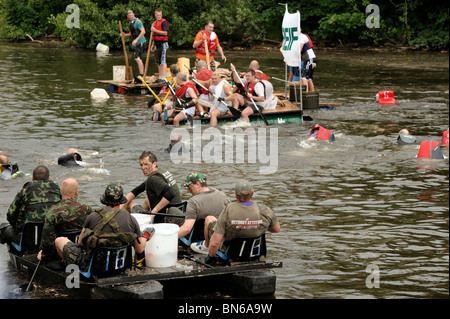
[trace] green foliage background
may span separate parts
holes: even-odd
[[[118,35],[119,29],[117,21],[121,20],[125,28],[127,27],[126,11],[131,8],[147,28],[147,39],[149,34],[150,25],[154,19],[154,10],[158,8],[163,10],[164,17],[170,22],[169,44],[173,47],[191,47],[195,35],[209,19],[213,21],[222,43],[226,42],[228,46],[249,46],[255,42],[269,39],[281,42],[281,22],[286,8],[278,4],[278,0],[161,0],[157,1],[139,0],[0,0],[0,39],[20,40],[25,39],[27,33],[35,39],[52,33],[64,40],[66,44],[86,48],[93,48],[100,42],[115,48],[121,47],[121,41]],[[311,1],[297,0],[293,1],[285,0],[291,13],[300,10],[303,31],[309,34],[315,43],[322,42],[326,45],[346,44],[350,43],[363,46],[394,45],[408,45],[435,50],[448,49],[449,39],[449,7],[445,1],[429,0],[319,0]],[[371,3],[378,5],[380,9],[380,28],[366,28],[366,6]],[[80,7],[80,28],[66,28],[66,20],[70,13],[66,12],[66,6],[73,3]]]

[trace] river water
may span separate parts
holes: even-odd
[[[283,299],[316,298],[449,298],[449,160],[424,161],[417,159],[418,145],[398,147],[395,142],[399,130],[406,127],[419,140],[441,140],[442,132],[449,128],[449,59],[447,53],[338,51],[316,50],[319,60],[314,82],[322,100],[343,103],[332,110],[311,111],[307,114],[333,131],[336,137],[335,143],[305,143],[313,122],[306,122],[301,126],[294,124],[245,127],[264,137],[257,143],[259,154],[254,161],[233,158],[229,161],[210,163],[195,156],[187,163],[176,163],[165,151],[173,127],[152,123],[147,105],[148,96],[113,94],[105,102],[92,100],[89,93],[95,88],[109,88],[96,80],[112,79],[113,65],[124,65],[122,51],[101,55],[92,51],[0,43],[0,127],[3,135],[0,150],[24,172],[31,173],[35,166],[42,164],[49,167],[52,179],[59,183],[69,177],[76,177],[80,184],[80,198],[100,207],[99,198],[108,182],[121,182],[126,193],[142,182],[143,176],[139,168],[138,158],[143,149],[157,153],[160,169],[171,171],[180,183],[191,170],[207,174],[209,184],[225,192],[232,200],[235,181],[246,179],[254,184],[255,200],[271,207],[280,220],[282,232],[268,235],[268,259],[283,261],[283,269],[277,269],[277,289],[275,297]],[[67,296],[64,289],[43,286],[24,296],[15,292],[16,288],[27,281],[26,277],[13,271],[6,248],[3,244],[0,248],[0,298],[58,298]],[[258,59],[262,69],[268,75],[283,78],[285,71],[280,52],[274,51],[235,51],[226,53],[229,61],[243,71],[252,59]],[[6,221],[6,212],[13,198],[29,177],[0,182],[0,222]],[[75,169],[59,167],[56,159],[71,147],[77,148],[87,162],[102,165]],[[375,94],[382,90],[394,90],[398,105],[381,106],[375,102]],[[168,59],[169,65],[181,57],[190,57],[193,64],[193,52],[169,50]],[[225,131],[235,126],[221,126],[215,133],[223,134],[221,144],[230,143]],[[272,172],[265,171],[269,164],[263,155],[269,155]],[[150,73],[157,72],[151,56]],[[257,151],[244,143],[246,153]],[[283,90],[283,84],[274,81],[276,89]],[[379,270],[379,277],[372,272],[373,268]],[[184,200],[189,195],[182,189]],[[448,159],[449,150],[442,150]],[[136,67],[130,56],[130,66]],[[207,153],[204,141],[201,148]]]

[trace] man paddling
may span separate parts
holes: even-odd
[[[6,216],[9,224],[4,224],[0,226],[0,243],[9,243],[13,241],[19,245],[20,239],[23,227],[28,221],[44,221],[45,213],[49,210],[51,206],[57,203],[61,200],[61,195],[59,186],[50,179],[50,174],[47,167],[40,165],[34,169],[31,182],[27,182],[17,194],[9,208]]]
[[[129,18],[129,33],[122,32],[120,35],[122,37],[131,37],[132,39],[131,49],[134,50],[134,58],[138,66],[140,76],[144,78],[144,67],[142,59],[144,50],[144,46],[146,42],[145,36],[144,36],[146,32],[143,24],[141,20],[137,18],[132,10],[128,10],[127,15],[128,20]]]
[[[61,190],[62,200],[58,203],[50,208],[45,217],[40,248],[41,250],[38,255],[38,259],[41,260],[41,256],[46,261],[56,260],[57,255],[54,243],[57,236],[63,232],[81,230],[86,218],[92,211],[91,206],[82,201],[78,200],[79,188],[78,182],[72,178],[68,178],[62,182],[60,192]]]
[[[145,249],[146,242],[150,240],[154,233],[154,228],[150,227],[144,230],[142,236],[139,225],[136,219],[125,210],[120,209],[120,205],[126,203],[127,199],[123,195],[123,189],[121,185],[117,183],[111,183],[106,188],[104,193],[100,198],[100,202],[106,206],[98,211],[91,213],[86,219],[77,244],[72,242],[67,237],[59,237],[55,239],[55,246],[58,253],[64,261],[65,265],[76,264],[84,271],[87,269],[94,250],[99,247],[117,247],[134,244],[137,254],[142,254]],[[112,232],[117,236],[111,236]]]
[[[207,179],[205,174],[195,172],[188,175],[183,185],[192,196],[188,201],[186,211],[186,218],[183,225],[180,228],[178,234],[178,238],[182,238],[190,233],[195,223],[205,219],[209,216],[214,216],[217,218],[220,214],[225,206],[230,202],[225,193],[214,188],[210,188],[207,183]],[[194,243],[194,247],[204,247],[203,243]],[[207,228],[203,231],[207,232]]]
[[[215,260],[215,255],[219,249],[224,252],[232,239],[240,237],[250,237],[250,238],[262,236],[267,231],[275,233],[280,232],[280,224],[274,212],[268,207],[262,204],[258,204],[252,200],[254,193],[253,187],[247,182],[242,181],[235,184],[235,196],[238,202],[232,202],[225,207],[218,218],[210,217],[206,220],[205,225],[209,231],[208,236],[210,236],[208,251],[200,250],[197,251],[208,255],[205,261],[208,264],[213,264]]]

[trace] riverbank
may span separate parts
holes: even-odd
[[[370,46],[362,46],[355,43],[344,43],[339,40],[339,43],[321,42],[320,41],[314,44],[314,49],[320,51],[320,50],[347,51],[364,51],[387,52],[439,52],[445,54],[449,53],[447,49],[435,50],[408,45],[388,43],[384,45]],[[69,48],[77,48],[77,47],[55,35],[47,35],[47,36],[34,39],[30,35],[28,40],[12,41],[5,39],[0,39],[0,42],[16,43],[37,45],[37,46]],[[227,42],[222,43],[224,50],[231,51],[263,50],[270,51],[279,51],[282,43],[275,40],[266,40],[264,41],[255,41],[248,46],[229,46]],[[178,47],[175,49],[190,49],[191,47],[185,44],[184,46]],[[111,49],[113,50],[120,50],[119,49]]]

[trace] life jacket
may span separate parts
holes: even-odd
[[[211,80],[211,75],[213,72],[212,70],[208,69],[202,69],[201,71],[196,73],[195,78],[202,81],[208,81],[210,78]],[[201,87],[200,88],[201,92],[206,95],[210,94],[209,93],[208,91]]]
[[[164,19],[158,20],[160,21],[156,20],[153,25],[156,29],[160,31],[164,31],[162,28],[162,26],[163,22],[167,22],[168,30],[169,28],[169,22],[163,18]],[[168,35],[163,36],[165,35],[154,34],[153,36],[153,40],[156,41],[167,42],[168,40]]]
[[[206,34],[206,40],[207,42],[210,59],[211,60],[212,60],[215,54],[217,47],[217,45],[215,41],[216,37],[216,35],[213,31],[210,36],[205,30],[201,30],[203,31],[199,31],[203,34]],[[196,54],[205,55],[206,55],[206,51],[204,41],[196,48]]]
[[[397,102],[394,97],[394,92],[392,91],[381,91],[377,93],[376,97],[379,104],[396,104]]]
[[[129,23],[128,24],[132,39],[136,39],[139,35],[140,34],[140,30],[139,29],[135,27],[135,22],[140,21],[139,19],[135,17],[133,20],[129,21]]]
[[[82,158],[80,154],[78,153],[69,153],[71,154],[66,154],[59,157],[58,160],[58,165],[65,166],[79,166],[79,164],[77,164],[74,157],[77,155],[77,161],[82,161]]]
[[[309,45],[312,50],[314,46],[310,37],[308,36],[310,35],[305,34],[305,35],[309,40],[308,45],[309,43]]]
[[[435,141],[429,140],[426,141],[423,141],[420,145],[419,152],[417,156],[419,158],[425,158],[440,159],[444,159],[444,157],[440,148],[440,143]]]
[[[447,130],[443,132],[441,143],[443,145],[448,146],[449,142],[449,130]]]
[[[186,103],[187,102],[191,101],[193,99],[190,97],[186,97],[185,95],[188,89],[190,88],[194,89],[195,92],[198,96],[198,92],[194,84],[190,82],[185,83],[183,86],[176,90],[176,94],[178,98]]]
[[[103,209],[97,212],[102,216],[102,220],[92,229],[86,228],[83,234],[81,246],[90,256],[97,247],[120,247],[133,244],[138,235],[132,232],[121,232],[118,224],[114,218],[121,210],[117,208],[107,211]],[[113,229],[113,233],[106,233],[102,231],[107,224]]]
[[[260,70],[255,70],[255,75],[259,80],[263,80],[268,81],[268,78],[266,74]]]
[[[321,126],[320,125],[316,136],[316,140],[322,140],[331,142],[335,141],[335,137],[331,130],[329,130]],[[315,129],[314,127],[310,132],[310,136],[314,133]]]
[[[266,87],[263,81],[256,81],[254,82],[249,84],[248,82],[246,85],[248,93],[254,96],[258,96],[256,92],[254,90],[255,86],[257,83],[261,83],[263,85],[264,89],[264,96],[266,99]],[[251,99],[247,98],[247,101],[251,101]]]

